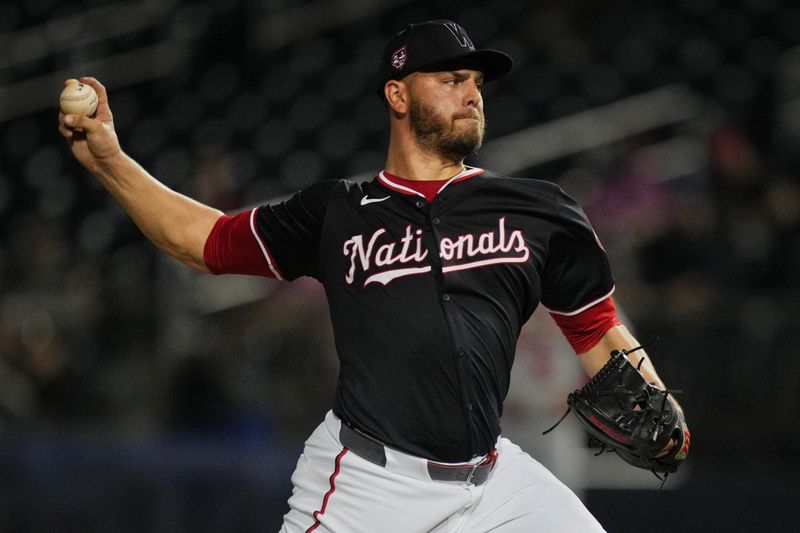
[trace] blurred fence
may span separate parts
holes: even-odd
[[[214,440],[182,439],[150,441],[119,440],[107,437],[70,437],[50,436],[18,436],[4,439],[0,452],[0,473],[3,496],[0,500],[0,531],[4,533],[87,532],[147,532],[156,533],[197,532],[274,532],[279,529],[291,489],[289,478],[296,462],[298,450],[275,447],[263,444],[251,445]]]

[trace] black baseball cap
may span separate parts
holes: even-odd
[[[431,72],[463,68],[478,70],[484,72],[484,81],[491,81],[499,78],[511,71],[514,62],[510,56],[500,51],[489,49],[477,50],[463,27],[452,21],[440,19],[409,25],[389,41],[384,50],[378,72],[378,94],[382,99],[385,83],[391,79],[398,80],[414,72]]]

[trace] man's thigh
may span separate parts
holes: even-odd
[[[475,507],[463,529],[465,533],[479,533],[483,532],[504,533],[578,532],[603,532],[603,528],[589,512],[577,496],[544,467],[517,446],[506,439],[500,439],[498,446],[498,463],[476,502]]]
[[[368,461],[343,448],[334,428],[322,424],[309,439],[292,477],[293,493],[289,501],[290,510],[285,516],[281,533],[298,533],[310,531],[317,533],[427,533],[435,530],[446,531],[450,516],[468,507],[471,497],[469,487],[416,479],[395,473]]]

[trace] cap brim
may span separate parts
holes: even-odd
[[[445,70],[454,70],[463,69],[478,70],[484,73],[484,81],[490,81],[498,79],[507,74],[513,69],[513,61],[510,56],[502,52],[491,49],[483,49],[447,58],[440,59],[432,63],[420,66],[414,69],[415,71],[426,72],[433,72]]]

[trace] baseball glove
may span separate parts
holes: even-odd
[[[689,449],[690,437],[683,415],[669,396],[669,391],[664,391],[647,382],[639,371],[644,357],[635,368],[626,356],[637,349],[613,351],[610,359],[584,387],[569,394],[567,401],[569,407],[563,418],[543,434],[549,433],[572,411],[591,436],[593,441],[601,446],[599,454],[606,450],[613,451],[629,464],[652,471],[663,482],[669,474],[675,472],[686,457]],[[676,443],[666,456],[657,457],[673,438]]]

